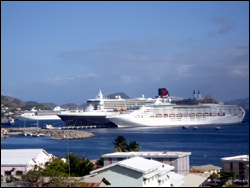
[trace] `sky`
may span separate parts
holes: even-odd
[[[162,1],[111,1],[102,2],[80,1],[30,1],[1,1],[1,94],[18,98],[25,101],[50,102],[60,105],[67,103],[84,104],[87,99],[96,97],[100,88],[105,96],[118,92],[123,92],[132,98],[137,97],[155,97],[158,93],[158,88],[165,88],[169,90],[170,95],[186,98],[192,97],[193,90],[200,91],[203,97],[211,96],[220,101],[225,101],[249,97],[249,1],[243,1],[180,2]]]

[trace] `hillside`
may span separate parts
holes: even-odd
[[[9,107],[10,110],[18,108],[20,108],[23,110],[29,110],[33,107],[35,107],[38,109],[44,110],[47,109],[51,109],[51,110],[55,108],[55,106],[59,106],[57,104],[53,103],[39,103],[35,101],[28,101],[26,102],[17,98],[6,96],[1,95],[1,104],[2,104],[7,107]],[[71,110],[86,108],[87,107],[87,103],[81,104],[83,105],[79,105],[72,103],[67,103],[60,106],[63,108]],[[123,92],[117,92],[119,93],[114,93],[107,96],[107,98],[114,99],[119,95],[122,98],[127,99],[130,97]]]
[[[11,110],[15,110],[17,108],[21,108],[23,110],[31,110],[32,107],[37,107],[35,108],[40,109],[44,110],[51,109],[47,107],[42,104],[37,103],[39,102],[33,101],[28,101],[26,102],[17,98],[6,96],[1,95],[1,105],[5,105],[3,106],[7,107]]]
[[[13,97],[5,96],[1,95],[1,104],[3,104],[3,105],[8,107],[11,108],[23,107],[27,104],[25,102],[19,99]]]
[[[235,105],[237,105],[243,107],[245,109],[249,109],[249,98],[244,98],[246,99],[238,99],[224,102],[224,104]]]
[[[29,110],[33,107],[36,106],[37,109],[54,109],[55,106],[59,106],[53,103],[39,103],[35,101],[28,101],[26,102],[17,98],[6,96],[1,95],[1,104],[12,109],[20,108],[24,110],[26,109]],[[249,109],[249,98],[244,98],[246,99],[238,99],[224,102],[224,104],[237,105],[242,107],[245,109]],[[80,109],[84,108],[85,109],[87,105],[86,103],[79,105],[72,103],[68,103],[60,106],[63,108],[70,109],[70,110],[74,110],[78,108]],[[111,94],[107,96],[107,98],[114,99],[119,95],[121,96],[121,98],[127,99],[130,97],[129,96],[122,92],[118,92],[118,93]]]

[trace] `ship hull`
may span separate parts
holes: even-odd
[[[106,115],[58,115],[63,122],[68,126],[86,126],[95,125],[116,127],[116,125],[107,119],[106,120]]]
[[[18,116],[17,119],[22,120],[30,121],[43,120],[60,120],[60,118],[56,115],[53,115],[49,116],[27,116],[29,117],[22,116]]]
[[[196,125],[201,125],[222,124],[229,124],[240,123],[244,120],[244,115],[242,116],[233,116],[213,117],[198,117],[192,118],[188,117],[176,118],[150,118],[145,117],[141,118],[127,117],[126,116],[122,117],[117,117],[113,116],[107,118],[119,127],[173,127],[177,126]]]

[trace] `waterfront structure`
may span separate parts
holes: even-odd
[[[170,151],[156,152],[148,151],[145,151],[141,152],[116,152],[108,154],[105,154],[101,156],[104,160],[104,166],[108,166],[108,165],[116,163],[125,159],[128,159],[136,156],[145,158],[146,159],[152,159],[159,162],[173,166],[174,168],[173,172],[174,172],[185,175],[189,174],[189,157],[191,154],[191,152],[180,152]]]
[[[37,166],[43,168],[45,167],[45,163],[51,161],[53,157],[53,155],[48,153],[43,149],[1,149],[1,176],[5,178],[10,178],[8,177],[12,176],[16,178],[20,178],[23,174],[26,174],[29,170],[33,170],[35,166]]]
[[[90,172],[90,176],[89,174],[88,177],[103,177],[109,182],[111,187],[177,187],[182,185],[183,183],[184,176],[173,172],[174,167],[151,159],[151,160],[140,157],[136,156],[138,157],[134,157],[120,161],[96,170]]]
[[[222,171],[229,172],[234,172],[236,180],[237,179],[245,179],[249,178],[249,155],[241,155],[237,156],[227,157],[221,158],[222,164]]]
[[[222,168],[214,165],[209,164],[207,165],[195,166],[191,166],[190,169],[190,173],[195,173],[199,174],[199,173],[211,175],[214,173],[217,174],[220,172],[221,169]]]
[[[57,115],[59,114],[68,112],[69,110],[61,108],[60,106],[56,106],[53,110],[37,110],[34,108],[33,107],[30,111],[26,111],[22,114],[18,116],[17,115],[17,119],[24,120],[31,120],[29,121],[36,120],[60,120],[60,119]]]
[[[143,106],[136,110],[129,110],[122,113],[113,115],[107,116],[107,120],[108,119],[119,127],[134,127],[145,126],[154,127],[161,126],[165,127],[174,126],[201,125],[216,124],[220,124],[239,123],[243,121],[245,114],[245,110],[241,107],[234,105],[225,105],[222,103],[220,103],[211,98],[206,98],[198,101],[188,100],[187,102],[183,101],[173,103],[170,98],[158,98],[154,103]],[[192,105],[191,102],[195,102]]]

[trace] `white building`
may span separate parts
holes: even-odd
[[[245,179],[249,178],[249,155],[238,155],[240,156],[227,157],[221,158],[222,164],[222,171],[229,172],[234,172],[235,174],[235,178],[240,179]]]
[[[38,167],[44,168],[45,167],[45,163],[51,161],[53,156],[51,155],[53,154],[48,154],[45,150],[41,149],[2,149],[1,152],[1,174],[4,178],[12,176],[17,178],[28,172],[30,170],[34,169],[35,166],[40,166]]]
[[[151,160],[140,157],[133,157],[128,159],[111,164],[99,169],[95,170],[90,173],[89,177],[103,177],[109,182],[111,187],[175,187],[179,186],[183,184],[182,180],[183,180],[185,176],[171,172],[175,167],[153,160]]]
[[[137,156],[142,157],[148,159],[152,159],[162,163],[164,163],[175,167],[173,171],[180,174],[185,175],[189,174],[189,157],[191,154],[191,152],[178,152],[172,151],[154,152],[145,151],[141,152],[117,152],[101,155],[104,160],[104,166],[106,166],[123,160],[126,159]]]

